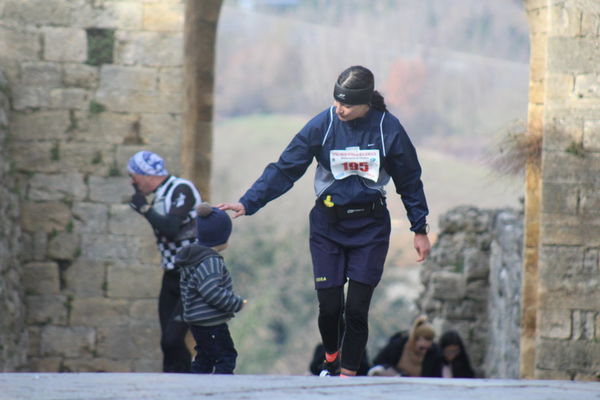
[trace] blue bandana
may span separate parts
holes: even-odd
[[[129,159],[127,168],[129,173],[153,176],[167,176],[169,172],[165,169],[163,158],[153,152],[147,151],[140,151]]]

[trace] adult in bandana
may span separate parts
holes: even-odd
[[[370,70],[361,66],[352,66],[342,72],[334,84],[334,104],[310,120],[293,139],[277,161],[268,165],[261,176],[237,202],[219,204],[221,209],[235,211],[234,217],[254,214],[267,203],[288,191],[303,174],[315,158],[318,162],[314,183],[316,202],[310,214],[310,247],[313,264],[314,282],[319,303],[318,325],[326,354],[322,375],[336,375],[351,376],[358,370],[368,337],[368,312],[372,295],[381,277],[390,239],[390,218],[386,205],[385,185],[392,179],[406,209],[419,262],[425,260],[430,250],[426,219],[428,209],[421,179],[421,170],[414,147],[398,119],[387,110],[383,97],[374,88],[374,77]],[[344,285],[349,282],[346,300],[344,296]],[[340,326],[346,326],[342,337]]]
[[[174,319],[180,304],[180,273],[175,267],[175,256],[179,249],[195,241],[195,226],[196,208],[201,202],[201,197],[198,191],[190,181],[170,175],[166,169],[162,157],[149,151],[140,151],[129,159],[127,167],[135,193],[131,197],[130,206],[147,220],[153,228],[161,256],[163,275],[158,307],[161,330],[161,347],[163,354],[163,372],[190,372],[191,362],[191,355],[185,343],[185,338],[188,328],[186,323]],[[147,198],[149,194],[154,194],[152,201],[148,202]]]

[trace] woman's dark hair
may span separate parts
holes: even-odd
[[[374,75],[370,70],[362,66],[351,66],[342,72],[339,76],[337,82],[341,86],[350,89],[360,89],[374,87]],[[373,93],[370,106],[380,111],[387,111],[387,109],[383,96],[375,89]]]
[[[442,356],[442,363],[447,364],[451,364],[453,377],[458,378],[473,378],[475,374],[471,366],[469,358],[462,340],[457,331],[453,330],[449,330],[442,335],[439,340],[440,351],[443,351],[448,345],[457,345],[461,351],[451,363],[450,363]]]

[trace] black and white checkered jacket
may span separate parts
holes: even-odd
[[[181,224],[178,234],[173,238],[169,239],[155,229],[158,248],[161,254],[161,261],[162,267],[166,270],[171,270],[175,268],[174,262],[177,251],[185,246],[195,242],[196,238],[196,225],[195,218],[197,215],[196,208],[201,202],[201,197],[193,183],[187,180],[173,176],[170,176],[156,191],[152,204],[153,210],[161,215],[167,215],[173,202],[172,195],[176,188],[180,185],[185,185],[189,186],[194,196],[195,200],[194,204]]]

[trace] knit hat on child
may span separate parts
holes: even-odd
[[[232,230],[232,223],[230,218],[226,212],[215,207],[211,207],[209,203],[203,202],[196,209],[198,216],[196,219],[197,239],[199,244],[208,247],[213,247],[225,244],[228,240]]]

